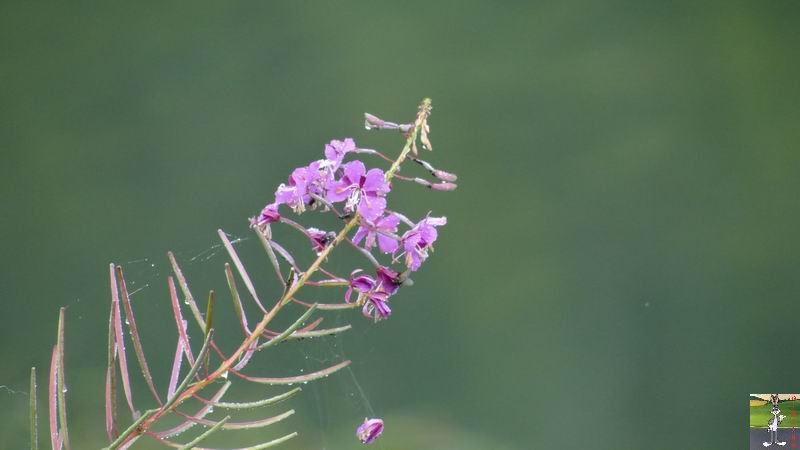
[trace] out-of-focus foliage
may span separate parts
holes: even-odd
[[[290,2],[161,4],[5,2],[0,8],[0,179],[3,255],[0,270],[0,385],[24,392],[31,365],[46,368],[59,306],[67,305],[67,353],[71,439],[92,448],[103,441],[102,386],[107,308],[106,270],[110,261],[121,263],[141,291],[133,295],[144,343],[163,386],[175,340],[168,328],[165,250],[176,250],[193,282],[223,291],[222,255],[213,256],[216,227],[246,237],[246,218],[258,212],[290,169],[319,156],[327,139],[352,135],[362,145],[397,153],[399,138],[363,131],[361,113],[371,111],[389,120],[404,120],[423,95],[434,99],[432,160],[459,174],[459,192],[431,196],[435,213],[448,216],[435,253],[413,288],[396,298],[391,319],[304,355],[290,347],[264,370],[309,360],[309,367],[339,351],[356,359],[352,369],[376,413],[386,417],[385,448],[723,448],[742,445],[746,392],[793,391],[800,366],[786,334],[798,313],[799,123],[797,2],[416,2],[331,4]],[[368,410],[348,372],[304,393],[291,429],[307,430],[303,448],[357,448],[354,431]],[[22,449],[27,441],[27,397],[1,389],[0,443]],[[393,200],[417,217],[426,213],[407,188]],[[243,241],[240,252],[257,262],[258,242]],[[265,264],[260,288],[271,289]]]

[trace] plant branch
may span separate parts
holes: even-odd
[[[240,358],[266,330],[268,325],[281,309],[293,300],[294,296],[311,278],[320,268],[335,247],[344,241],[355,226],[359,223],[360,215],[355,213],[336,236],[319,254],[312,264],[302,273],[297,281],[291,284],[271,309],[266,313],[250,334],[230,356],[222,362],[216,370],[203,379],[189,386],[192,379],[209,349],[213,344],[212,340],[213,332],[207,335],[203,347],[194,364],[175,394],[165,405],[151,414],[145,414],[137,420],[136,426],[125,431],[115,442],[124,442],[148,431],[151,426],[172,409],[204,388],[228,372]],[[398,157],[385,173],[385,181],[390,182],[410,153],[416,149],[415,142],[419,133],[427,126],[426,122],[431,109],[431,101],[427,97],[420,105],[413,128],[406,134],[406,141]],[[291,378],[292,382],[306,381],[314,376],[323,376],[348,365],[350,361],[345,361],[337,365],[315,374]],[[188,287],[174,260],[174,256],[170,253],[170,259],[184,293],[189,297]],[[285,383],[287,379],[262,378],[258,382],[277,383]],[[242,268],[240,274],[244,280],[249,291],[253,287]],[[227,244],[226,248],[234,259],[234,264],[239,268],[240,262]],[[198,312],[193,310],[198,319],[203,316]],[[251,293],[255,299],[254,288]]]

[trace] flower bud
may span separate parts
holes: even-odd
[[[367,130],[378,129],[382,129],[385,125],[385,121],[369,113],[364,113],[365,121],[365,129]]]
[[[451,191],[455,190],[458,186],[454,183],[444,182],[441,183],[431,184],[430,187],[432,190],[441,191]]]
[[[281,216],[278,210],[278,206],[274,203],[272,203],[263,208],[261,212],[258,217],[251,218],[251,226],[261,226],[276,222],[280,220]]]
[[[432,173],[435,177],[441,180],[451,182],[455,182],[457,179],[457,175],[444,171],[440,170],[436,169],[438,170],[433,170]]]

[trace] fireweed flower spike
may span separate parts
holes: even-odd
[[[382,419],[375,418],[371,419],[365,418],[364,422],[358,427],[356,433],[359,440],[364,444],[371,444],[382,434],[384,427],[384,423]]]
[[[431,112],[430,99],[424,99],[412,121],[404,124],[388,122],[371,115],[364,116],[369,129],[401,131],[404,143],[398,156],[391,158],[377,150],[358,148],[352,139],[332,140],[325,147],[325,157],[293,171],[286,182],[278,187],[273,200],[249,221],[258,235],[283,290],[273,302],[264,303],[234,245],[223,230],[217,231],[230,260],[224,266],[233,306],[244,335],[240,344],[228,353],[216,345],[214,325],[223,326],[213,318],[213,290],[209,296],[208,308],[203,312],[193,297],[187,280],[172,252],[167,253],[175,276],[168,277],[169,298],[178,336],[167,399],[160,397],[145,358],[122,268],[113,264],[109,266],[111,301],[105,390],[107,450],[129,448],[144,435],[168,447],[195,448],[196,444],[218,430],[263,427],[290,417],[294,410],[260,420],[242,422],[204,419],[214,404],[249,405],[221,401],[232,381],[227,374],[235,372],[240,379],[257,383],[291,384],[322,379],[348,366],[352,361],[346,360],[310,373],[280,378],[245,375],[247,366],[257,353],[292,337],[321,336],[347,331],[349,326],[314,330],[323,318],[319,317],[309,325],[301,328],[315,313],[349,308],[341,302],[307,304],[296,297],[303,288],[346,290],[344,302],[360,307],[363,315],[375,321],[387,319],[392,313],[388,301],[403,287],[413,285],[408,277],[428,256],[437,237],[437,227],[446,224],[445,217],[426,217],[416,224],[396,210],[387,210],[386,197],[394,180],[414,181],[413,177],[400,177],[397,171],[416,153],[417,141],[430,150],[428,119]],[[66,413],[64,374],[63,308],[51,365],[50,398],[51,436],[55,447],[69,447]],[[331,253],[342,243],[361,242],[364,247],[355,246],[377,269],[368,275],[360,269],[353,271],[348,279],[330,272],[327,267]],[[123,336],[129,336],[143,376],[153,396],[155,408],[139,413],[130,394],[130,376]],[[302,267],[290,252],[273,238],[273,227],[288,225],[303,233],[318,254],[308,266]],[[289,214],[289,208],[299,215],[309,209],[334,215],[344,224],[335,234],[297,223],[280,213]],[[163,419],[186,407],[186,402],[201,395],[207,398],[205,406],[196,413],[182,413],[185,419],[173,428],[158,432]],[[367,418],[357,429],[357,438],[366,445],[373,442],[383,433],[384,423],[380,418]],[[428,183],[431,190],[453,190],[456,177],[425,162],[420,164],[438,181]],[[124,430],[116,422],[120,384],[132,414],[138,418]],[[286,306],[292,303],[307,308],[288,328],[277,329],[279,314],[286,315]],[[190,443],[175,442],[181,432],[197,423],[210,427]],[[389,167],[369,169],[358,159],[344,162],[349,158],[376,157]],[[271,447],[298,435],[297,431],[249,448]],[[371,251],[377,246],[378,252],[389,253],[391,264],[383,265]],[[259,321],[249,320],[247,314],[258,306]],[[203,336],[202,347],[197,340],[190,342],[189,335]],[[191,315],[184,321],[183,304],[189,307]],[[344,202],[344,215],[334,206],[336,202]],[[300,391],[296,389],[268,401]],[[184,362],[189,364],[188,373],[183,370]],[[244,300],[251,297],[255,306]],[[282,266],[279,257],[290,267]]]
[[[343,165],[343,176],[338,180],[330,181],[327,185],[327,200],[334,203],[346,200],[345,211],[350,212],[357,211],[360,215],[368,220],[376,220],[384,211],[386,207],[385,195],[390,191],[390,186],[385,180],[384,171],[375,168],[368,171],[362,162],[356,160]]]
[[[352,239],[353,243],[358,244],[365,239],[364,248],[370,250],[374,247],[377,241],[378,248],[384,253],[395,253],[399,246],[397,239],[386,234],[395,234],[400,220],[395,214],[389,214],[374,222],[364,219],[361,224],[358,230]]]
[[[429,255],[429,249],[432,249],[432,245],[436,240],[438,236],[436,227],[445,225],[447,222],[446,217],[435,218],[433,217],[426,217],[403,235],[402,239],[405,256],[405,261],[406,265],[410,270],[414,271],[418,270],[422,263],[426,260]]]

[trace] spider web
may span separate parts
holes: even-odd
[[[303,448],[313,448],[324,450],[336,449],[336,442],[340,442],[344,432],[356,441],[355,430],[365,417],[377,417],[364,386],[360,383],[352,366],[347,366],[335,375],[305,384],[302,393],[290,401],[296,404],[298,412],[310,423],[315,425],[312,430],[298,429]],[[296,355],[292,360],[296,362],[293,367],[287,368],[301,373],[309,373],[331,366],[349,358],[346,349],[349,339],[367,339],[366,332],[362,327],[355,327],[346,333],[323,337],[282,343],[277,348]],[[171,265],[163,255],[123,260],[123,265],[132,303],[135,309],[137,302],[153,302],[148,291],[164,288],[164,279],[173,274]],[[227,253],[222,243],[210,243],[203,246],[191,246],[173,251],[182,270],[186,273],[190,286],[194,284],[190,272],[207,270],[211,264],[214,271],[225,262],[229,262]],[[341,311],[324,311],[324,328],[346,325],[362,317],[357,310]],[[227,233],[227,237],[238,252],[241,244],[247,242],[253,244],[254,238]],[[264,285],[268,272],[253,272],[247,268],[256,286]],[[240,294],[244,303],[248,295],[237,274]],[[220,296],[228,296],[227,287],[215,286]],[[201,308],[205,306],[201,300],[201,289],[193,289]],[[250,307],[249,312],[251,323],[258,317]],[[360,356],[368,360],[370,354]],[[266,283],[275,282],[274,277]],[[383,449],[382,441],[377,447]],[[221,304],[227,307],[225,299]],[[190,320],[184,310],[185,318]],[[368,354],[375,349],[369,348]],[[269,307],[269,300],[264,305]]]

